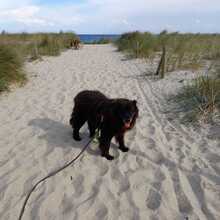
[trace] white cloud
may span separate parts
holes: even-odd
[[[11,9],[2,11],[0,11],[0,16],[4,16],[6,17],[18,19],[22,19],[32,17],[38,12],[39,12],[40,8],[36,6],[28,6],[24,7],[15,9]]]
[[[132,14],[132,13],[136,14],[141,11],[145,11],[147,13],[163,12],[180,11],[192,11],[196,9],[197,10],[203,11],[220,9],[220,1],[218,0],[186,0],[182,1],[178,0],[155,0],[151,1],[145,0],[95,0],[87,0],[88,4],[89,5],[94,6],[95,5],[100,7],[104,11],[109,11],[112,13],[122,12]]]
[[[36,4],[37,0],[5,0],[7,1],[0,0],[0,22],[2,24],[4,20],[7,21],[18,23],[22,25],[29,25],[31,31],[31,26],[32,24],[36,31],[36,27],[40,30],[41,27],[48,28],[48,30],[57,31],[61,29],[66,30],[74,30],[78,32],[91,33],[110,33],[112,32],[117,33],[130,30],[160,30],[166,28],[174,30],[187,25],[187,20],[191,19],[191,22],[195,24],[197,28],[205,25],[204,21],[200,22],[198,18],[201,18],[200,14],[202,13],[211,14],[220,11],[220,0],[186,0],[182,1],[174,0],[155,0],[151,1],[145,0],[86,0],[82,2],[72,2],[64,0],[62,2],[54,4],[44,4],[48,1],[45,1],[43,5]],[[24,26],[21,26],[23,31]],[[178,20],[180,24],[177,25]]]
[[[4,19],[8,21],[17,22],[22,23],[26,25],[30,25],[34,24],[41,25],[53,25],[53,23],[39,17],[38,17],[37,13],[38,14],[40,10],[40,7],[36,6],[26,6],[24,7],[13,9],[5,10],[1,10],[0,13],[0,19]]]
[[[29,6],[27,5],[32,5],[32,2],[34,1],[30,0],[1,0],[0,5],[0,10],[2,9],[6,10],[7,9],[12,9],[20,7]]]

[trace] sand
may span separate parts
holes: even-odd
[[[155,66],[138,60],[128,60],[111,45],[89,45],[80,50],[68,50],[58,57],[43,58],[43,60],[26,64],[29,80],[26,85],[0,97],[0,220],[12,220],[17,219],[25,197],[32,186],[40,179],[53,170],[69,161],[79,153],[85,143],[89,140],[87,126],[82,127],[83,142],[75,142],[72,138],[72,130],[68,123],[73,105],[73,97],[80,91],[86,89],[98,89],[110,97],[123,97],[137,100],[140,111],[140,115],[135,128],[126,135],[126,142],[130,149],[128,153],[119,152],[113,140],[110,151],[117,158],[111,162],[99,156],[99,151],[96,143],[92,143],[89,148],[75,164],[40,185],[31,196],[23,216],[23,220],[82,220],[86,219],[93,220],[143,220],[197,220],[209,220],[220,219],[220,141],[217,134],[214,138],[210,133],[208,125],[204,128],[196,128],[179,123],[165,113],[165,97],[178,89],[179,85],[178,81],[185,76],[179,72],[160,81],[141,76]]]

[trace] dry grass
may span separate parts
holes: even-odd
[[[9,85],[12,83],[17,83],[21,84],[25,82],[26,78],[23,72],[23,62],[22,60],[17,53],[12,47],[3,45],[0,45],[0,92],[4,91],[9,89]]]
[[[196,121],[200,120],[205,121],[209,121],[214,116],[220,117],[220,77],[215,77],[214,75],[210,76],[209,74],[205,76],[201,76],[193,80],[179,92],[176,96],[172,97],[172,101],[176,102],[182,110],[181,112],[184,113],[184,118],[183,116],[184,121]]]
[[[42,56],[46,55],[47,56],[56,56],[60,54],[64,50],[70,48],[70,42],[77,37],[74,33],[43,33],[29,34],[25,33],[19,34],[8,34],[4,32],[0,36],[0,92],[4,91],[9,89],[9,85],[12,83],[21,83],[25,82],[25,75],[22,68],[24,62],[28,60],[30,61],[38,59]]]
[[[170,72],[179,69],[191,69],[195,70],[199,69],[202,65],[205,59],[214,60],[220,58],[220,34],[181,34],[177,32],[171,33],[167,33],[165,30],[158,35],[152,34],[148,32],[143,33],[137,32],[126,33],[121,36],[116,43],[119,51],[123,51],[132,57],[142,57],[146,58],[153,57],[160,52],[162,52],[162,48],[165,47],[166,51],[166,61],[165,72]]]
[[[66,33],[60,32],[62,33],[43,33],[29,34],[25,33],[19,34],[1,34],[0,37],[0,44],[13,46],[21,55],[22,57],[27,58],[37,58],[43,55],[51,56],[55,56],[59,55],[62,51],[69,48],[70,46],[70,42],[76,38],[76,35],[73,33]]]

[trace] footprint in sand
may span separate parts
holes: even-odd
[[[99,205],[99,206],[98,210],[95,215],[97,218],[97,219],[104,220],[106,218],[107,218],[108,211],[107,207],[103,204]]]
[[[154,210],[158,209],[161,203],[161,194],[160,196],[159,192],[155,191],[154,189],[150,189],[149,192],[148,197],[146,201],[146,204],[148,208]]]
[[[155,210],[159,208],[161,203],[162,198],[161,197],[160,191],[161,189],[162,183],[165,179],[166,178],[165,176],[160,169],[157,169],[154,178],[154,182],[152,183],[152,187],[150,188],[146,202],[147,207],[150,209]]]

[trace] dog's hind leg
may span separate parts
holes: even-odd
[[[95,132],[98,127],[100,123],[100,120],[102,120],[97,117],[90,117],[88,120],[88,126],[90,134],[90,137],[93,137],[95,134]]]
[[[80,129],[86,121],[87,119],[78,111],[76,111],[75,108],[71,116],[70,123],[72,125],[73,131],[73,137],[76,141],[80,141],[81,139],[80,134],[79,136],[79,131]]]
[[[88,126],[90,134],[90,137],[93,137],[95,134],[96,127],[94,123],[94,121],[91,121],[89,118],[88,122]]]

